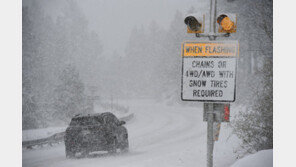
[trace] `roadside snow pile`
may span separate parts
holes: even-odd
[[[50,128],[35,129],[27,130],[23,130],[22,133],[22,141],[27,141],[45,138],[49,137],[57,133],[63,132],[65,131],[67,127],[48,127]],[[117,104],[112,107],[107,105],[108,104],[107,102],[105,105],[95,105],[95,112],[98,113],[106,112],[107,111],[111,112],[116,115],[119,119],[126,121],[126,122],[133,118],[134,114],[129,112],[129,108],[122,105]],[[109,110],[108,107],[111,107]],[[106,105],[107,106],[107,110],[106,107]]]
[[[270,150],[266,150],[260,151],[256,153],[243,158],[234,163],[231,167],[272,167],[273,165],[273,151],[271,148]]]
[[[65,131],[66,127],[48,127],[50,128],[35,129],[27,130],[23,130],[22,133],[22,141],[26,141],[39,139],[48,137],[53,135],[57,133]]]

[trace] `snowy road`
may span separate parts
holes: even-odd
[[[131,112],[135,113],[135,118],[130,122],[126,126],[129,132],[130,152],[125,154],[112,156],[103,154],[81,159],[66,159],[65,156],[64,146],[63,144],[53,147],[49,147],[33,150],[23,150],[23,167],[64,167],[69,166],[73,167],[80,166],[93,167],[91,166],[118,167],[140,167],[145,166],[149,167],[153,166],[166,167],[184,166],[188,167],[197,166],[206,166],[206,123],[202,121],[202,107],[198,108],[186,107],[172,107],[162,104],[156,104],[151,101],[138,101],[130,107]],[[224,159],[223,163],[220,163],[216,166],[228,166],[233,162],[232,158],[223,158],[224,154],[222,152],[220,156],[221,161]]]

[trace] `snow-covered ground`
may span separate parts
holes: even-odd
[[[48,137],[56,133],[62,132],[65,131],[66,127],[49,127],[51,128],[34,129],[30,130],[26,130],[22,131],[22,141],[34,140]]]
[[[129,133],[130,151],[129,153],[112,156],[103,154],[81,159],[66,159],[63,144],[52,147],[48,147],[32,150],[23,149],[23,167],[50,167],[69,166],[74,167],[78,166],[89,167],[95,166],[114,167],[146,167],[150,166],[159,167],[181,167],[206,166],[206,132],[207,124],[201,119],[203,118],[202,105],[199,107],[186,107],[176,105],[172,106],[148,100],[137,100],[127,102],[131,112],[136,115],[126,126]],[[214,152],[214,167],[230,167],[236,160],[236,156],[234,152],[238,145],[239,141],[235,136],[230,136],[231,128],[224,122],[221,128],[219,141],[215,143]]]
[[[251,155],[245,157],[241,159],[234,163],[231,167],[265,167],[272,167],[273,165],[273,150],[271,149],[269,150],[263,150]]]

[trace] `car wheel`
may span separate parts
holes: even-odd
[[[117,139],[116,138],[117,137],[113,138],[110,144],[108,152],[112,154],[116,153],[117,151]]]
[[[75,156],[75,152],[72,151],[66,148],[66,158],[74,158]]]
[[[120,148],[120,152],[124,153],[129,151],[129,143],[127,138],[121,145]]]

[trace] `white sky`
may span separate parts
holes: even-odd
[[[148,26],[151,21],[155,21],[163,28],[167,29],[175,14],[176,10],[178,10],[184,14],[192,5],[197,9],[201,9],[208,10],[210,0],[77,0],[78,3],[89,22],[89,28],[98,33],[103,44],[104,52],[107,56],[115,51],[109,49],[116,48],[116,50],[119,54],[123,54],[132,29],[136,26]],[[50,1],[41,0],[43,5],[45,8],[45,12],[53,16],[58,15],[65,1],[59,0],[48,0]],[[27,4],[32,0],[24,0],[23,4]]]
[[[183,13],[184,13],[193,5],[199,5],[201,1],[203,6],[209,5],[209,0],[85,0],[83,1],[78,1],[82,8],[86,16],[89,20],[90,28],[98,32],[102,40],[104,47],[104,53],[109,54],[113,53],[110,49],[115,47],[118,53],[124,53],[125,47],[130,35],[131,30],[136,26],[148,26],[149,23],[154,20],[155,21],[164,28],[168,28],[168,26],[172,20],[177,9]]]

